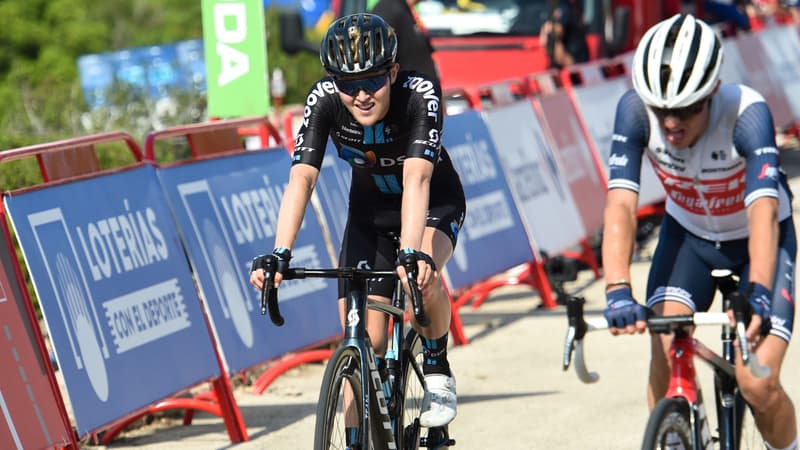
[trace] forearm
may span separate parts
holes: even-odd
[[[606,283],[609,284],[624,281],[630,282],[630,263],[634,249],[636,230],[636,194],[631,192],[617,193],[612,192],[609,196],[609,200],[605,209],[602,248],[602,258]],[[621,200],[616,197],[630,197]]]
[[[404,180],[401,211],[401,248],[412,248],[417,250],[421,247],[424,230],[427,223],[427,214],[429,203],[430,181],[430,177],[425,174],[419,174],[412,170],[412,173],[404,173]]]
[[[748,248],[750,260],[750,270],[749,281],[759,283],[772,290],[777,254],[779,234],[777,215],[777,199],[769,197],[764,197],[756,200],[747,208],[749,232]]]
[[[275,248],[282,247],[292,249],[303,221],[305,213],[316,179],[317,171],[309,166],[298,165],[293,167],[290,173],[290,179],[283,196],[279,210],[275,240]]]

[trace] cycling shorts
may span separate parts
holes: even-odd
[[[395,268],[396,250],[391,234],[400,235],[400,213],[399,209],[372,212],[350,209],[348,220],[344,234],[340,256],[340,267],[349,267],[370,268],[374,270],[390,270]],[[440,230],[448,236],[454,249],[457,241],[458,233],[463,223],[465,208],[463,197],[459,201],[430,207],[426,226]],[[368,294],[391,298],[395,286],[394,279],[379,278],[368,281]],[[347,297],[344,280],[339,281],[339,298]]]
[[[716,292],[716,286],[711,274],[712,269],[729,269],[740,277],[740,291],[747,291],[749,276],[748,238],[717,243],[699,237],[687,231],[667,213],[661,225],[659,241],[654,254],[647,285],[647,306],[651,307],[663,301],[673,301],[681,303],[695,311],[708,312]],[[771,310],[772,327],[770,333],[789,342],[792,333],[794,314],[794,270],[797,246],[793,221],[791,217],[779,222],[779,245]]]

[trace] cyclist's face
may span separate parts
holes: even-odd
[[[658,111],[653,109],[657,117],[663,133],[666,140],[676,148],[681,149],[689,147],[695,144],[704,132],[708,125],[710,98],[706,98],[695,104],[675,111],[665,110]]]
[[[707,129],[710,115],[710,110],[711,100],[718,89],[716,87],[709,96],[704,98],[693,104],[682,108],[670,110],[671,109],[650,108],[656,116],[666,140],[676,148],[681,149],[687,148],[695,144]]]
[[[337,86],[339,86],[339,95],[342,102],[360,125],[365,126],[372,126],[385,117],[388,111],[390,103],[390,86],[396,79],[399,65],[395,64],[387,73],[371,74],[365,77],[337,80]]]

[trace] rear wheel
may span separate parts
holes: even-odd
[[[642,446],[642,450],[693,450],[689,403],[683,398],[664,398],[659,400],[650,415],[645,432]]]

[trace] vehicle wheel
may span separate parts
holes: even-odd
[[[418,450],[420,441],[420,425],[419,420],[424,393],[424,379],[422,371],[423,358],[421,337],[412,329],[408,333],[404,342],[401,379],[403,383],[400,390],[403,396],[401,400],[402,410],[399,416],[399,423],[402,433],[397,433],[401,440],[399,447],[404,450]]]
[[[659,400],[650,415],[645,432],[642,446],[642,450],[693,450],[689,403],[683,398],[664,398]]]
[[[362,440],[362,433],[369,433],[369,427],[363,428],[365,406],[363,400],[362,369],[357,349],[344,347],[337,350],[329,361],[322,382],[316,417],[314,448],[318,450],[344,450],[350,448],[358,448],[356,444]]]

